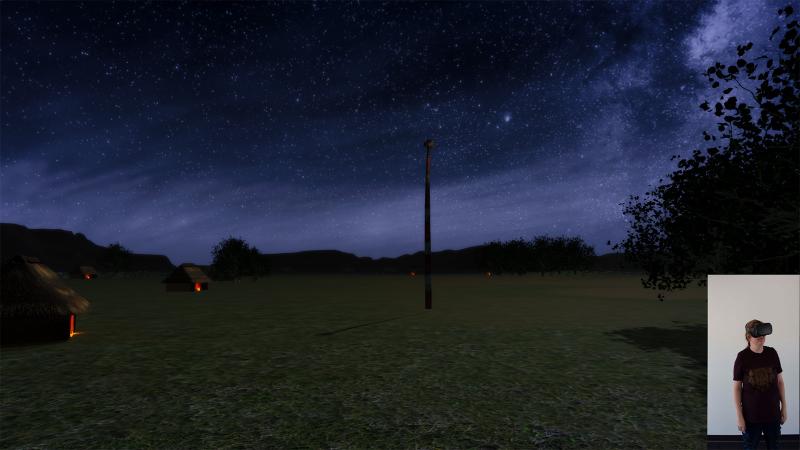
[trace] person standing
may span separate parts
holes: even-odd
[[[745,326],[745,337],[749,346],[738,353],[734,363],[733,378],[733,394],[737,417],[737,427],[743,434],[744,450],[756,450],[763,433],[769,450],[778,450],[781,426],[787,419],[787,411],[785,391],[780,361],[777,351],[772,347],[765,346],[765,336],[755,337],[751,334],[752,327],[763,323],[758,320],[751,320]]]

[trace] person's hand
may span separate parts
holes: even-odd
[[[745,419],[743,417],[739,417],[738,419],[737,417],[737,427],[739,431],[744,432],[746,431]]]
[[[780,422],[782,426],[786,421],[787,419],[787,412],[786,408],[781,408],[781,417]]]

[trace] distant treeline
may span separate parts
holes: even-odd
[[[434,272],[466,273],[481,271],[497,274],[555,273],[610,269],[615,265],[622,267],[618,262],[605,261],[602,265],[594,249],[579,237],[552,237],[544,235],[528,240],[522,238],[505,241],[493,241],[481,246],[455,251],[437,252],[434,259]],[[335,251],[323,251],[268,255],[263,254],[240,238],[230,237],[219,242],[212,251],[213,261],[208,269],[212,278],[220,280],[265,276],[271,273],[405,273],[421,273],[424,266],[424,256],[422,252],[395,258],[383,258],[376,260]]]
[[[505,241],[493,241],[486,244],[483,251],[483,260],[486,270],[495,274],[511,273],[520,275],[530,272],[537,272],[543,275],[548,272],[587,271],[593,268],[596,256],[594,248],[588,245],[579,237],[550,237],[543,234],[528,241],[522,238]]]

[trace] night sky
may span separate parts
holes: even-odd
[[[778,42],[767,40],[786,1],[735,0],[718,2],[344,3],[2,3],[2,135],[0,139],[0,220],[37,228],[60,228],[83,233],[100,246],[118,241],[134,252],[166,254],[173,263],[209,263],[213,245],[229,235],[243,238],[264,253],[335,249],[363,256],[392,256],[424,250],[424,139],[435,139],[431,181],[432,250],[459,249],[493,240],[540,235],[580,235],[601,254],[610,251],[605,241],[623,239],[627,227],[620,203],[655,186],[676,167],[670,156],[705,147],[701,132],[715,130],[714,117],[697,106],[715,96],[702,72],[715,61],[734,63],[737,44],[755,43],[750,55],[773,54]]]

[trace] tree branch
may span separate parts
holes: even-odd
[[[734,78],[734,79],[740,87],[750,93],[753,98],[760,107],[761,104],[757,99],[753,92],[746,88],[739,82],[738,78]]]

